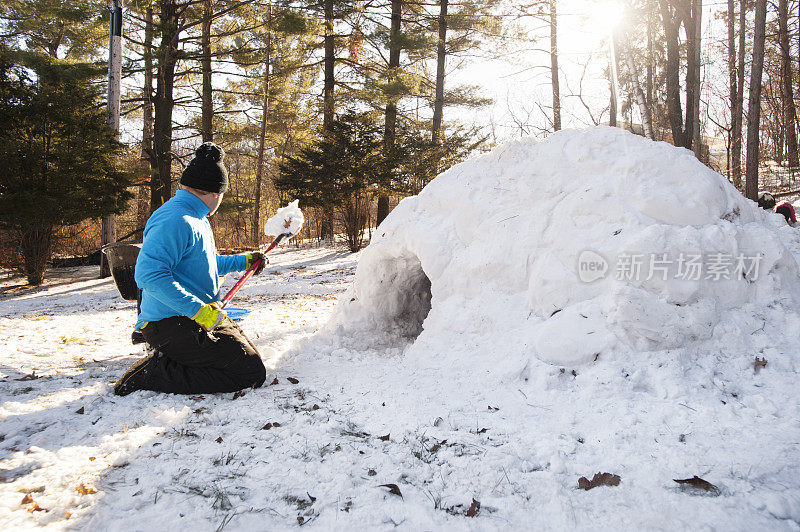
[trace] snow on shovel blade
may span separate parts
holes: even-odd
[[[269,219],[265,225],[265,235],[277,235],[270,245],[263,252],[265,255],[271,251],[285,238],[290,238],[299,232],[304,222],[304,217],[302,212],[299,207],[299,200],[295,200],[285,207],[279,209],[274,216]],[[222,308],[225,308],[234,296],[247,280],[253,275],[255,271],[261,264],[261,258],[252,265],[226,295],[222,300]]]
[[[268,219],[265,225],[264,230],[265,235],[285,235],[288,237],[293,236],[299,232],[304,222],[304,216],[299,206],[299,200],[295,200],[284,207],[278,209],[275,215]]]

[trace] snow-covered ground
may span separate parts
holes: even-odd
[[[454,389],[442,370],[407,368],[399,348],[357,352],[313,347],[317,340],[303,341],[328,319],[336,299],[351,280],[358,256],[327,248],[277,251],[268,270],[245,285],[235,303],[254,311],[242,324],[259,348],[279,353],[267,361],[278,384],[244,393],[189,397],[140,392],[125,398],[114,397],[110,385],[142,351],[127,342],[136,306],[120,299],[111,281],[96,279],[96,268],[60,271],[42,289],[6,288],[0,302],[0,333],[3,338],[0,389],[0,520],[8,530],[44,526],[101,530],[218,529],[232,530],[289,528],[302,522],[321,529],[426,529],[639,528],[800,529],[800,432],[797,403],[776,403],[769,391],[779,385],[797,393],[797,351],[790,345],[769,346],[769,319],[754,325],[766,343],[762,353],[656,353],[647,361],[632,361],[629,372],[619,362],[563,372],[556,366],[525,388]],[[577,478],[598,472],[620,474],[620,486],[577,490]],[[698,475],[722,489],[719,497],[682,490],[673,480]],[[705,379],[707,386],[688,391],[662,387],[663,374]],[[751,363],[756,354],[766,357],[769,365],[756,373]],[[481,503],[476,517],[466,517],[473,499]],[[403,498],[380,485],[396,484]]]
[[[800,530],[800,316],[795,307],[800,301],[800,232],[754,206],[683,151],[607,128],[561,133],[538,145],[522,140],[452,169],[395,209],[359,256],[331,248],[278,250],[264,273],[245,284],[234,304],[254,311],[242,324],[267,360],[269,385],[243,393],[187,397],[140,392],[118,399],[110,386],[143,351],[128,342],[136,305],[121,300],[111,281],[95,279],[96,269],[60,270],[41,289],[13,288],[13,278],[0,286],[0,522],[12,529],[39,526],[108,530],[267,530],[304,526],[324,530],[383,529]],[[655,276],[579,280],[582,251],[592,250],[591,265],[630,252],[764,255],[759,276],[741,270],[727,279],[677,279],[674,265]],[[618,475],[619,485],[579,489],[579,479],[599,473]],[[716,486],[708,490],[674,482],[696,476]]]

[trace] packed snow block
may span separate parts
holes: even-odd
[[[727,180],[698,161],[690,151],[640,137],[617,128],[597,127],[583,130],[561,130],[540,143],[528,138],[511,142],[454,167],[435,178],[419,195],[404,199],[377,230],[362,256],[351,288],[341,300],[327,330],[334,334],[375,339],[376,334],[394,335],[400,341],[415,340],[405,349],[405,357],[429,360],[431,352],[467,354],[468,360],[440,360],[441,364],[462,363],[492,371],[496,368],[527,367],[531,357],[560,366],[592,362],[606,352],[640,352],[673,348],[711,339],[732,311],[759,312],[759,308],[798,301],[798,265],[785,243],[796,238],[782,219],[743,197]]]

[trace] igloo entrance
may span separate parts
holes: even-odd
[[[359,266],[356,276],[364,279],[343,303],[343,311],[340,316],[348,316],[346,329],[353,328],[385,332],[390,336],[407,342],[416,339],[423,330],[423,324],[431,309],[432,303],[432,284],[423,269],[419,257],[407,250],[399,250],[393,247],[379,254],[375,254]]]
[[[418,258],[410,253],[399,257],[387,258],[376,265],[376,269],[381,272],[374,287],[384,293],[378,296],[378,301],[383,298],[383,303],[378,303],[377,307],[383,310],[377,314],[386,327],[401,336],[409,340],[415,339],[423,331],[423,324],[431,308],[432,295],[431,290],[431,281],[425,273]]]
[[[414,339],[423,331],[423,324],[431,308],[432,295],[431,290],[431,282],[423,270],[419,261],[415,256],[414,264],[399,273],[393,284],[397,292],[397,315],[392,319],[405,338]]]

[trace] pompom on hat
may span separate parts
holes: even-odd
[[[212,142],[207,142],[200,145],[195,152],[195,156],[186,167],[183,172],[180,182],[183,185],[207,192],[224,193],[228,187],[228,176],[227,171],[223,163],[224,151]]]

